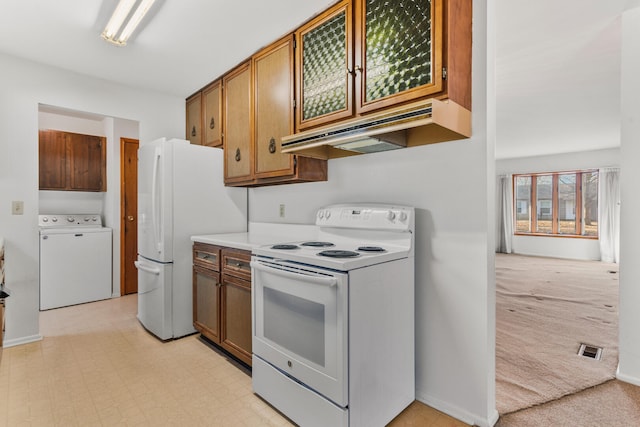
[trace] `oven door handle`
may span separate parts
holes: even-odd
[[[251,267],[259,271],[276,275],[291,279],[300,280],[311,283],[328,286],[335,286],[338,280],[334,277],[323,277],[313,276],[305,274],[266,266],[258,262],[252,261],[250,262]]]

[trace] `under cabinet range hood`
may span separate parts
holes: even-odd
[[[467,138],[471,136],[471,115],[470,111],[449,100],[428,99],[398,107],[298,133],[282,138],[281,149],[282,153],[293,153],[303,156],[325,159],[390,150],[433,143]]]

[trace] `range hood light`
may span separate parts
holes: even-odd
[[[333,145],[334,148],[361,153],[370,153],[386,151],[398,149],[406,147],[406,144],[401,144],[397,142],[392,142],[384,140],[380,138],[372,137],[364,137],[364,138],[350,142]]]

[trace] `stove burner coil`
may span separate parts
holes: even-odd
[[[341,250],[326,250],[318,253],[318,255],[333,258],[351,258],[356,257],[360,255],[359,253],[353,251]]]
[[[305,242],[300,244],[301,246],[312,247],[330,247],[335,246],[334,244],[329,242],[315,241],[308,241],[310,242]]]
[[[271,247],[271,249],[290,250],[299,248],[297,247],[299,246],[292,244],[276,244]]]
[[[385,252],[387,251],[383,248],[378,246],[362,246],[357,248],[357,251],[371,253],[380,253]]]

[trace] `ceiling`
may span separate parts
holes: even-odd
[[[129,85],[186,97],[248,57],[260,48],[294,29],[300,24],[335,2],[331,0],[233,0],[159,0],[126,47],[117,47],[102,41],[100,34],[115,7],[116,0],[2,0],[0,7],[0,52]],[[497,127],[496,158],[505,158],[606,148],[619,146],[620,62],[620,17],[629,0],[545,0],[529,1],[495,0]]]

